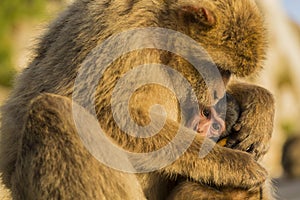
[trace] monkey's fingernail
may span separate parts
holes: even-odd
[[[252,153],[254,149],[254,145],[252,143],[246,150],[246,152],[251,153]]]
[[[234,131],[240,131],[242,127],[241,124],[235,124],[233,127]]]

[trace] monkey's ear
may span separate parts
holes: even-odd
[[[187,22],[198,23],[208,26],[212,26],[216,24],[216,20],[215,16],[211,10],[207,8],[203,7],[198,7],[187,5],[189,6],[182,6],[180,12],[179,12],[183,19],[187,21]]]

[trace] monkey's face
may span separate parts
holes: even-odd
[[[200,113],[195,115],[188,121],[187,126],[188,128],[192,128],[192,129],[200,134],[200,135],[209,137],[210,138],[219,138],[221,135],[225,130],[225,123],[223,119],[221,118],[213,107],[204,107],[204,106],[200,108]]]

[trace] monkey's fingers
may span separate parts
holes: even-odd
[[[269,147],[270,139],[272,135],[275,109],[275,104],[273,96],[269,91],[259,86],[244,84],[235,84],[230,86],[231,93],[238,102],[242,111],[239,118],[237,123],[233,126],[234,132],[230,136],[228,142],[226,146],[232,148],[241,150],[247,152],[252,153],[256,159],[257,159],[264,155]]]
[[[250,129],[245,126],[247,125],[240,123],[238,123],[234,126],[239,128],[235,129],[234,127],[234,131],[229,135],[226,143],[226,147],[233,148],[237,147],[236,146],[247,138],[249,137],[249,133],[252,131]]]
[[[260,141],[256,141],[251,137],[249,137],[247,138],[241,142],[237,144],[234,148],[235,149],[236,149],[250,153],[252,156],[253,154],[254,159],[257,160],[264,155],[268,151],[269,147],[268,138],[265,142],[264,140]]]
[[[257,123],[255,122],[257,121],[252,120],[251,114],[247,111],[246,111],[244,112],[243,112],[240,118],[233,128],[233,133],[230,134],[227,143],[226,142],[226,147],[236,149],[247,152],[253,154],[255,158],[258,158],[266,153],[266,148],[269,144],[270,136],[269,134],[264,134],[261,124]]]
[[[239,119],[233,127],[232,132],[229,136],[228,139],[226,146],[226,147],[233,148],[252,134],[253,130],[257,129],[256,128],[256,124],[254,124],[252,119],[251,114],[247,109],[246,111],[242,112]]]
[[[257,160],[262,157],[266,153],[269,148],[270,135],[269,134],[265,134],[261,132],[255,130],[258,130],[258,127],[254,126],[251,127],[251,128],[246,125],[244,125],[244,127],[240,129],[240,131],[235,133],[230,136],[229,137],[225,147],[227,147],[240,150],[251,154]]]
[[[240,139],[239,141],[237,137],[228,137],[227,141],[226,142],[225,147],[232,148],[234,148],[239,142],[240,144]]]

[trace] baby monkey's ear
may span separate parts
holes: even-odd
[[[182,6],[180,10],[180,16],[187,22],[195,23],[199,23],[208,26],[214,26],[216,23],[216,19],[214,13],[209,9],[204,7],[200,7],[189,5],[185,6]]]

